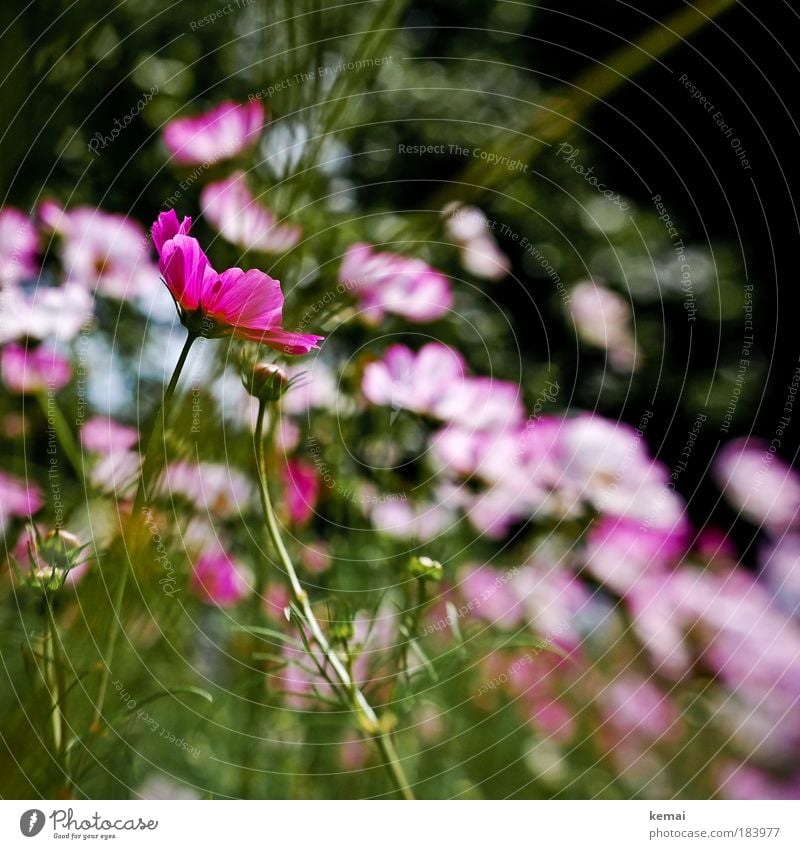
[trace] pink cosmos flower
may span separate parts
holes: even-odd
[[[681,520],[684,510],[684,502],[670,486],[666,469],[650,457],[640,432],[625,424],[611,421],[597,415],[582,414],[565,420],[559,434],[558,447],[563,473],[559,486],[573,490],[576,496],[589,503],[602,513],[641,521],[644,527],[672,530]]]
[[[450,310],[453,300],[450,284],[446,277],[422,261],[387,252],[375,252],[369,244],[357,243],[347,250],[339,274],[340,283],[349,291],[353,291],[360,300],[363,318],[376,325],[388,312],[398,314],[413,322],[428,322],[442,317]]]
[[[635,341],[631,328],[632,315],[629,303],[617,293],[592,281],[584,281],[576,285],[570,292],[570,301],[566,308],[574,321],[579,335],[589,345],[606,350],[612,367],[621,371],[628,371],[634,366],[637,354]]]
[[[39,238],[31,218],[16,208],[8,206],[0,209],[0,285],[9,284],[16,284],[26,279],[34,277],[38,274],[37,254],[39,250]]]
[[[340,406],[347,403],[347,399],[339,393],[336,375],[320,356],[316,356],[310,366],[305,364],[287,366],[286,372],[291,382],[289,390],[282,400],[282,411],[292,414],[302,414],[313,408],[341,411]]]
[[[8,524],[13,517],[25,518],[34,515],[43,505],[44,501],[41,491],[37,485],[31,482],[23,481],[0,470],[0,534],[3,534]]]
[[[303,354],[314,348],[323,337],[289,332],[281,328],[283,300],[280,283],[259,270],[229,269],[219,274],[213,269],[196,239],[187,235],[192,223],[189,217],[179,223],[174,210],[160,214],[151,231],[160,258],[159,267],[178,308],[182,321],[191,332],[208,338],[227,335],[262,343],[288,354]]]
[[[676,708],[651,680],[642,677],[633,673],[624,673],[607,685],[598,695],[598,700],[606,722],[619,735],[633,735],[650,741],[654,741],[673,736],[678,729],[679,717]]]
[[[227,465],[208,462],[195,463],[187,461],[178,461],[170,464],[165,470],[159,487],[163,494],[171,498],[179,496],[190,502],[199,510],[224,518],[234,516],[248,508],[254,494],[252,485],[245,475]]]
[[[257,142],[265,120],[264,108],[258,100],[245,103],[226,101],[207,112],[193,117],[174,119],[165,126],[163,134],[164,141],[175,162],[181,165],[209,164],[233,157]]]
[[[92,316],[92,297],[82,285],[74,283],[66,283],[58,287],[39,285],[30,293],[12,285],[3,291],[3,320],[0,324],[0,343],[28,338],[55,341],[69,341],[75,337]]]
[[[596,578],[621,596],[627,594],[646,571],[665,571],[675,565],[687,549],[689,538],[689,522],[682,518],[673,529],[647,527],[635,520],[604,517],[595,522],[589,533],[585,555],[585,561],[588,569]]]
[[[214,548],[203,553],[194,565],[190,585],[192,593],[207,604],[223,607],[229,607],[235,605],[250,593],[251,577],[246,569],[229,555],[218,545]]]
[[[761,548],[759,556],[763,577],[770,588],[775,594],[777,600],[790,612],[800,613],[800,534],[794,533],[782,536],[779,540],[769,543]]]
[[[734,507],[755,523],[762,524],[775,531],[784,530],[797,524],[800,507],[800,474],[770,450],[770,446],[766,441],[756,438],[741,438],[729,442],[720,452],[714,464],[714,473],[724,494]]]
[[[514,384],[486,377],[466,377],[466,363],[458,352],[440,343],[427,343],[416,354],[404,345],[392,345],[385,353],[383,360],[369,364],[365,370],[361,388],[371,403],[390,405],[395,412],[406,409],[443,420],[461,424],[475,430],[501,428],[522,421],[523,413],[519,387]]]
[[[524,620],[524,609],[519,591],[515,583],[517,576],[510,571],[502,572],[487,565],[471,565],[463,568],[459,575],[459,593],[463,600],[460,610],[466,609],[470,615],[479,617],[495,626],[507,629],[518,627]]]
[[[429,541],[453,526],[455,518],[452,508],[436,503],[413,504],[405,498],[399,498],[393,494],[382,499],[381,496],[365,493],[363,497],[369,505],[369,514],[373,526],[388,536],[400,539],[414,539],[420,541]]]
[[[261,251],[267,253],[284,253],[297,244],[302,234],[300,227],[286,224],[279,224],[271,211],[254,199],[247,186],[243,172],[236,172],[225,180],[212,183],[204,188],[201,195],[201,205],[205,216],[212,226],[228,241],[248,251]]]
[[[486,217],[481,210],[476,207],[453,202],[444,208],[445,224],[448,235],[461,248],[461,263],[464,269],[476,276],[491,280],[501,279],[508,274],[510,266],[509,260],[498,246]]]
[[[787,777],[778,777],[748,764],[727,764],[721,772],[718,783],[722,796],[728,799],[745,801],[750,800],[800,800],[800,774],[795,773]]]
[[[134,447],[140,438],[137,428],[122,425],[110,418],[100,417],[92,417],[83,424],[80,431],[81,445],[86,452],[106,455],[128,450]]]
[[[295,525],[305,525],[314,514],[319,495],[320,483],[320,477],[315,466],[308,462],[298,459],[290,459],[283,471],[283,493],[289,517]]]
[[[69,361],[54,350],[41,346],[29,349],[16,344],[9,344],[4,347],[0,356],[0,369],[3,381],[10,392],[17,394],[35,394],[48,391],[56,392],[69,382],[72,373]]]
[[[424,345],[416,354],[403,344],[391,345],[386,351],[382,360],[368,364],[363,375],[362,390],[366,398],[373,403],[390,406],[396,411],[402,409],[438,417],[437,408],[444,394],[454,386],[459,387],[463,382],[466,371],[466,364],[458,351],[436,342]]]
[[[157,285],[156,268],[151,262],[148,242],[145,231],[138,223],[123,215],[107,213],[101,210],[83,206],[67,212],[51,200],[40,206],[40,217],[52,230],[63,237],[61,255],[67,282],[76,283],[93,292],[118,300],[131,299],[153,291]]]

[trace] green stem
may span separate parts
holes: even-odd
[[[147,501],[145,477],[155,465],[156,454],[153,450],[156,434],[160,432],[165,437],[165,428],[173,397],[190,349],[197,336],[189,333],[177,362],[149,436],[146,442],[140,479],[134,503],[133,516],[136,516]],[[98,730],[109,681],[116,645],[122,625],[122,606],[129,575],[133,567],[131,558],[124,566],[112,607],[112,618],[107,639],[107,644],[99,689],[91,728]]]
[[[81,453],[76,442],[71,429],[56,400],[55,395],[48,392],[39,392],[36,396],[39,404],[45,416],[48,427],[52,427],[53,432],[67,459],[79,477],[82,477],[82,471],[83,467]]]
[[[399,791],[406,800],[413,800],[414,796],[390,737],[382,728],[376,713],[328,641],[314,613],[307,594],[301,583],[282,538],[273,507],[269,496],[263,434],[266,402],[260,401],[255,435],[257,466],[261,503],[268,534],[286,574],[297,606],[301,610],[304,621],[320,650],[327,660],[336,677],[346,691],[359,718],[363,730],[374,740]]]
[[[50,697],[50,709],[54,750],[59,764],[66,773],[65,753],[66,749],[63,727],[64,723],[62,697],[65,689],[57,641],[57,627],[54,617],[50,596],[45,598],[47,628],[44,657],[45,678]]]

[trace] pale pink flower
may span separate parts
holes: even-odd
[[[187,235],[191,226],[191,218],[184,218],[180,224],[173,209],[160,215],[152,230],[153,239],[160,257],[159,267],[178,308],[182,321],[191,332],[208,338],[228,335],[268,345],[286,354],[303,354],[316,347],[323,337],[286,331],[281,328],[283,300],[280,283],[259,270],[228,269],[220,274],[214,271],[196,239]]]
[[[368,502],[370,519],[375,528],[390,537],[401,539],[415,539],[421,541],[431,540],[451,527],[454,521],[454,512],[445,505],[430,503],[413,504],[407,499],[398,498],[393,493],[382,500],[380,496],[376,496],[376,503]]]
[[[800,475],[773,452],[766,441],[756,438],[741,438],[729,442],[720,452],[714,464],[714,473],[724,494],[734,507],[755,523],[762,524],[773,530],[784,530],[797,524],[798,514],[800,510]]]
[[[759,800],[800,800],[800,773],[795,772],[787,776],[777,776],[748,764],[731,764],[726,765],[720,772],[718,783],[721,795],[725,798],[738,801]]]
[[[299,459],[290,459],[283,470],[283,500],[290,519],[296,525],[305,525],[314,514],[320,490],[320,476],[316,468],[312,463]]]
[[[783,536],[779,539],[762,546],[759,555],[763,578],[775,595],[778,602],[791,612],[800,613],[800,533],[791,533]]]
[[[479,277],[491,280],[501,279],[508,274],[510,267],[510,260],[500,249],[495,239],[486,217],[479,208],[454,202],[444,208],[445,226],[449,237],[460,247],[461,263],[465,270]]]
[[[634,367],[637,356],[636,343],[631,329],[632,315],[629,303],[617,293],[592,281],[583,281],[570,290],[570,302],[565,306],[574,321],[579,335],[585,342],[593,346],[608,351],[611,366],[618,370],[627,371]]]
[[[34,483],[22,480],[0,470],[0,535],[4,532],[10,521],[13,517],[24,518],[31,516],[43,507],[44,501],[40,488]]]
[[[140,478],[142,458],[138,451],[130,450],[117,450],[107,454],[101,454],[93,464],[90,473],[90,479],[95,486],[102,491],[113,495],[119,499],[126,500],[133,497]]]
[[[175,162],[181,165],[207,165],[235,156],[257,142],[265,121],[265,110],[259,101],[244,103],[225,101],[207,112],[191,117],[174,119],[165,126],[163,134],[164,141]]]
[[[227,179],[209,184],[201,192],[201,205],[206,219],[226,240],[248,251],[260,251],[266,253],[284,253],[297,244],[302,236],[301,227],[279,223],[271,211],[252,196],[242,172],[236,172]]]
[[[487,565],[471,565],[463,568],[459,574],[459,593],[463,601],[459,607],[468,616],[476,616],[495,626],[507,629],[519,627],[524,620],[525,610],[519,592],[514,584],[515,577],[509,572],[502,572]]]
[[[7,206],[0,209],[0,285],[12,285],[36,276],[39,270],[37,256],[39,249],[39,238],[33,222],[30,217],[14,207]]]
[[[662,465],[650,458],[641,434],[626,424],[611,421],[596,415],[583,414],[565,420],[559,434],[558,446],[563,472],[559,485],[568,489],[602,513],[640,521],[644,526],[671,530],[679,523],[684,512],[684,503],[678,494],[668,486],[668,474]]]
[[[514,384],[486,377],[466,377],[466,363],[458,352],[440,343],[427,343],[416,354],[404,345],[394,345],[387,349],[383,359],[369,364],[364,371],[362,387],[365,397],[373,403],[391,406],[394,411],[405,409],[443,420],[461,424],[475,430],[503,427],[522,421],[523,413],[519,387]]]
[[[29,349],[13,343],[3,347],[0,357],[0,369],[5,386],[11,392],[17,394],[36,394],[46,392],[56,392],[69,382],[72,372],[69,360],[53,349],[43,346]]]
[[[394,313],[414,322],[428,322],[443,317],[451,308],[453,299],[449,280],[422,260],[408,258],[394,253],[373,251],[370,245],[358,242],[347,250],[339,272],[340,283],[348,291],[353,291],[360,301],[363,317],[371,323],[379,323],[387,313]]]
[[[689,524],[683,519],[672,529],[644,527],[640,522],[622,518],[604,517],[595,522],[590,530],[584,556],[585,562],[592,575],[619,595],[626,595],[644,573],[664,571],[674,566],[687,551],[689,539]]]
[[[404,345],[394,344],[387,349],[382,360],[370,363],[365,369],[362,381],[362,392],[371,403],[390,406],[396,411],[403,409],[438,417],[437,407],[443,396],[454,384],[460,386],[464,380],[466,365],[461,355],[453,349],[439,343],[427,343],[416,353]]]
[[[110,418],[104,417],[92,417],[83,424],[80,431],[80,436],[82,447],[86,452],[107,455],[128,450],[134,447],[139,439],[139,434],[136,428],[123,425]]]
[[[598,702],[606,723],[620,736],[632,735],[650,741],[657,741],[674,736],[679,727],[679,716],[675,707],[651,680],[634,673],[623,673],[608,684],[598,695]]]
[[[188,461],[178,461],[170,464],[165,470],[160,485],[161,492],[168,497],[181,497],[192,503],[196,509],[223,518],[229,518],[247,510],[252,503],[254,492],[251,482],[244,474],[226,465],[209,462],[196,463]]]
[[[465,427],[479,430],[503,428],[521,423],[524,418],[524,409],[522,404],[520,387],[513,383],[489,377],[479,376],[450,382],[440,399],[435,406],[435,413],[438,418],[456,423]]]
[[[154,292],[158,285],[158,273],[151,259],[146,232],[141,225],[124,215],[112,214],[90,207],[79,207],[66,212],[54,202],[46,201],[40,208],[40,216],[51,229],[63,237],[61,257],[67,283],[79,284],[88,290],[118,300],[131,299]]]
[[[52,341],[71,341],[89,321],[92,315],[92,297],[82,285],[75,283],[66,283],[58,287],[39,285],[30,293],[11,285],[2,292],[3,319],[0,323],[0,343],[28,338]]]
[[[317,355],[309,365],[287,365],[286,372],[291,381],[289,390],[282,399],[282,408],[284,412],[297,415],[304,413],[311,409],[338,410],[344,400],[338,389],[336,373]]]
[[[206,603],[220,607],[229,607],[235,605],[250,594],[252,578],[248,571],[218,545],[216,547],[203,553],[194,564],[189,586],[193,594]]]

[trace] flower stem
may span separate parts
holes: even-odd
[[[145,477],[155,468],[156,452],[152,449],[156,443],[156,434],[160,432],[164,436],[173,397],[190,349],[197,336],[190,333],[187,337],[162,400],[162,402],[145,446],[140,479],[134,503],[133,516],[136,516],[147,501]],[[129,558],[122,571],[112,608],[112,618],[107,639],[105,658],[101,674],[101,680],[92,723],[90,727],[98,731],[110,676],[116,645],[122,625],[122,606],[129,575],[133,567],[132,558]]]
[[[307,594],[300,581],[290,556],[283,541],[269,494],[264,447],[264,422],[266,411],[266,402],[260,401],[255,435],[258,478],[262,509],[269,537],[278,555],[281,564],[286,573],[296,605],[302,613],[304,621],[320,650],[327,660],[336,677],[347,693],[364,732],[374,740],[397,787],[404,799],[413,800],[414,796],[390,736],[382,727],[374,710],[327,639],[314,613]]]
[[[59,406],[53,394],[49,392],[40,392],[35,395],[44,414],[47,424],[60,444],[64,454],[78,476],[82,478],[82,458],[71,429]]]
[[[44,658],[45,677],[50,697],[50,712],[52,728],[53,744],[57,760],[62,769],[66,772],[66,743],[64,735],[64,708],[62,700],[66,690],[61,663],[57,626],[54,615],[50,596],[46,595],[45,599],[46,613],[46,634]],[[69,775],[66,781],[69,785]]]

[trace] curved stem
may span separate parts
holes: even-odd
[[[322,653],[349,697],[364,732],[374,740],[399,791],[405,799],[412,800],[414,796],[403,770],[398,755],[388,734],[382,729],[376,713],[327,639],[314,613],[307,594],[300,581],[290,556],[283,541],[268,490],[263,434],[266,405],[265,401],[260,401],[255,435],[258,478],[262,508],[269,536],[288,578],[295,602],[302,613],[304,621]]]
[[[159,431],[164,435],[172,400],[190,349],[197,336],[189,332],[171,378],[163,397],[161,405],[145,445],[140,478],[133,509],[133,516],[137,515],[147,500],[145,478],[154,462],[155,453],[153,449],[156,435]],[[117,641],[122,626],[121,610],[129,575],[133,567],[131,558],[122,571],[112,607],[112,619],[110,624],[104,663],[101,674],[101,680],[91,726],[92,730],[98,730],[108,685]]]

